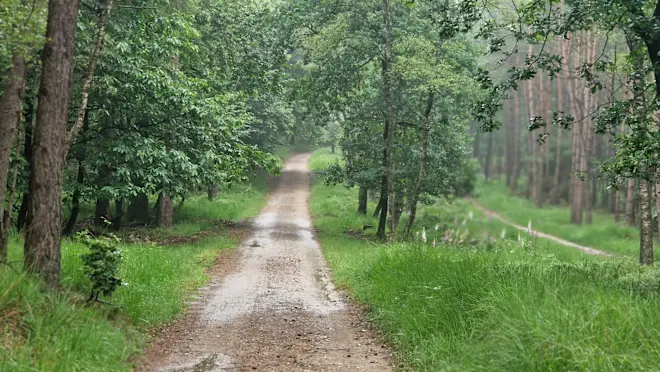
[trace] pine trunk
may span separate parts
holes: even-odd
[[[394,216],[395,212],[396,197],[394,193],[394,183],[392,171],[393,167],[393,160],[392,147],[394,132],[394,118],[392,96],[392,88],[390,72],[392,61],[391,3],[391,0],[384,0],[385,12],[385,43],[384,48],[385,50],[383,62],[383,82],[386,112],[386,125],[388,129],[385,143],[386,153],[386,157],[385,176],[387,180],[387,191],[389,207],[390,229],[393,238],[396,238],[396,232],[397,228]]]
[[[33,146],[34,150],[31,165],[31,175],[29,185],[28,226],[25,239],[24,259],[26,269],[40,274],[50,288],[57,288],[60,282],[62,202],[62,182],[69,99],[72,71],[78,8],[78,0],[49,0],[46,38],[47,42],[43,50],[42,71]]]

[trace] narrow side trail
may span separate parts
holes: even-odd
[[[311,183],[307,165],[310,154],[294,155],[286,164],[282,174],[277,180],[267,205],[255,221],[252,236],[242,243],[234,258],[225,263],[227,275],[217,274],[210,286],[203,291],[199,301],[193,305],[187,317],[157,337],[138,370],[145,371],[390,371],[389,352],[362,323],[359,314],[333,286],[325,261],[312,232],[308,204]]]
[[[526,227],[516,224],[502,216],[486,208],[473,199],[469,199],[473,205],[486,214],[501,221],[502,222],[524,232],[529,232],[534,236],[550,240],[554,242],[567,247],[574,248],[586,254],[593,255],[611,257],[615,257],[614,255],[594,248],[584,246],[541,232],[532,229],[531,231]]]

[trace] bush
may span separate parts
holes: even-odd
[[[89,248],[90,252],[81,256],[82,261],[84,266],[83,271],[91,282],[91,292],[89,300],[98,300],[99,295],[102,294],[107,297],[111,296],[116,289],[123,284],[122,280],[118,277],[119,267],[122,261],[122,256],[121,251],[118,247],[119,239],[112,235],[108,237],[94,238],[87,232],[83,232],[79,234],[79,239]]]

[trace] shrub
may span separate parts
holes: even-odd
[[[91,282],[91,291],[89,301],[93,300],[97,301],[100,294],[109,297],[120,285],[125,284],[118,276],[119,267],[122,261],[122,255],[121,251],[118,247],[119,239],[113,235],[106,237],[95,238],[85,231],[78,235],[79,239],[89,248],[90,252],[81,256],[83,264],[83,271]]]

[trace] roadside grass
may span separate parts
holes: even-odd
[[[579,244],[598,249],[617,255],[637,257],[639,253],[639,232],[637,227],[628,226],[623,223],[616,223],[612,214],[597,210],[593,211],[593,224],[574,225],[570,223],[570,208],[559,206],[547,206],[537,209],[532,202],[524,198],[512,196],[506,186],[501,183],[495,182],[491,183],[481,183],[478,190],[478,201],[485,207],[518,224],[525,226],[531,221],[534,229]]]
[[[574,250],[559,255],[557,247],[544,249],[528,242],[520,246],[516,240],[507,239],[470,244],[441,243],[435,248],[418,240],[406,243],[382,244],[374,240],[371,229],[362,234],[362,225],[375,223],[375,219],[355,216],[357,194],[341,186],[328,187],[317,178],[314,183],[310,205],[318,238],[338,286],[349,291],[357,301],[365,305],[374,324],[394,349],[399,369],[422,371],[638,371],[657,370],[660,362],[660,271],[652,268],[640,268],[632,260],[588,257]],[[456,201],[452,205],[465,215],[465,227],[460,217],[455,221],[460,228],[479,229],[480,234],[497,234],[501,226],[484,220],[474,212],[470,220],[469,204]],[[453,224],[457,214],[445,204],[422,208],[421,224]]]
[[[150,331],[175,319],[181,314],[192,294],[208,280],[207,269],[213,266],[219,251],[237,246],[241,237],[219,221],[239,222],[256,215],[266,202],[267,183],[265,177],[254,180],[251,184],[239,185],[221,191],[218,199],[210,201],[203,195],[191,197],[175,213],[175,226],[171,229],[131,229],[130,234],[138,237],[135,243],[124,241],[120,245],[124,259],[121,268],[121,276],[129,285],[121,287],[111,298],[103,298],[116,306],[98,305],[84,306],[90,284],[81,269],[80,255],[86,251],[86,246],[74,240],[64,240],[62,246],[62,293],[44,292],[36,280],[22,273],[22,240],[15,235],[10,242],[9,259],[15,269],[0,266],[0,326],[4,330],[0,337],[0,370],[15,371],[130,371]],[[182,242],[177,244],[159,245],[153,242]]]

